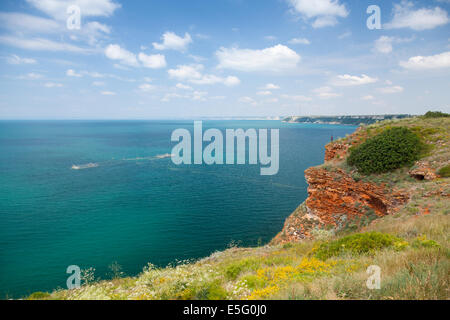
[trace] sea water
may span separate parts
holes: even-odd
[[[267,243],[281,230],[285,219],[307,196],[307,185],[304,178],[304,169],[323,163],[324,145],[330,141],[330,137],[342,137],[354,131],[356,127],[318,124],[292,124],[279,121],[231,121],[203,121],[203,127],[220,129],[279,128],[279,172],[273,176],[261,176],[259,165],[175,165],[170,159],[172,147],[171,133],[180,127],[193,131],[193,121],[0,121],[0,298],[19,298],[36,291],[47,291],[66,287],[67,266],[77,265],[84,269],[94,267],[97,278],[106,279],[110,276],[108,266],[116,261],[127,276],[137,275],[147,263],[164,266],[177,260],[201,258],[230,245],[253,246]]]

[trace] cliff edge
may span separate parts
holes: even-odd
[[[419,181],[438,181],[433,185],[438,189],[435,193],[441,197],[440,201],[449,199],[449,192],[447,183],[440,186],[438,170],[450,164],[449,129],[449,118],[431,119],[425,119],[418,117],[409,119],[386,121],[372,125],[359,127],[353,134],[325,146],[325,161],[323,165],[305,170],[305,177],[308,184],[308,198],[287,219],[281,232],[272,240],[272,244],[295,242],[305,239],[315,239],[314,234],[324,230],[335,232],[362,229],[378,218],[396,213],[410,203],[418,212],[428,212],[433,205],[422,203],[431,196],[423,193],[423,184],[418,184]],[[390,173],[365,176],[359,173],[357,169],[348,165],[346,161],[352,147],[358,146],[372,137],[389,128],[402,126],[408,128],[417,134],[432,151],[415,163],[412,168],[402,168]]]

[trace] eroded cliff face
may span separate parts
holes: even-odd
[[[304,172],[306,179],[309,185],[308,192],[309,196],[306,201],[306,205],[310,212],[320,219],[324,224],[330,224],[335,225],[339,222],[335,219],[337,215],[345,215],[350,219],[362,215],[364,210],[372,209],[375,214],[380,217],[388,214],[392,214],[399,205],[403,204],[408,200],[408,196],[404,193],[388,189],[385,185],[376,185],[368,182],[356,181],[341,169],[333,169],[333,172],[323,168],[310,168]]]
[[[330,161],[334,159],[340,159],[344,157],[347,153],[348,150],[350,146],[348,144],[340,143],[331,143],[325,147],[325,161]]]
[[[394,213],[409,200],[409,194],[402,190],[394,190],[383,184],[376,184],[353,179],[351,175],[333,164],[344,159],[351,144],[333,143],[326,146],[325,160],[328,165],[324,167],[314,167],[306,170],[305,175],[308,185],[308,197],[286,221],[282,231],[274,238],[273,243],[293,242],[309,238],[314,238],[314,231],[322,229],[330,229],[339,230],[350,227],[357,227],[366,225],[376,218]]]

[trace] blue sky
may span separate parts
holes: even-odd
[[[419,114],[433,108],[450,112],[450,0],[407,1],[283,0],[199,0],[181,1],[65,0],[2,0],[0,7],[0,119],[141,119],[257,116],[364,114],[404,113]],[[371,30],[366,25],[368,6],[376,4],[381,8],[381,29]],[[81,22],[79,30],[67,27],[71,15],[67,10],[71,5],[80,9]]]

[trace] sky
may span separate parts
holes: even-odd
[[[422,114],[430,109],[450,112],[450,0],[347,1],[343,0],[132,0],[1,0],[0,5],[0,119],[192,119],[204,117],[276,117],[294,115]],[[370,5],[379,6],[380,20],[369,18],[378,11],[367,12]],[[379,20],[379,27],[372,27]]]

